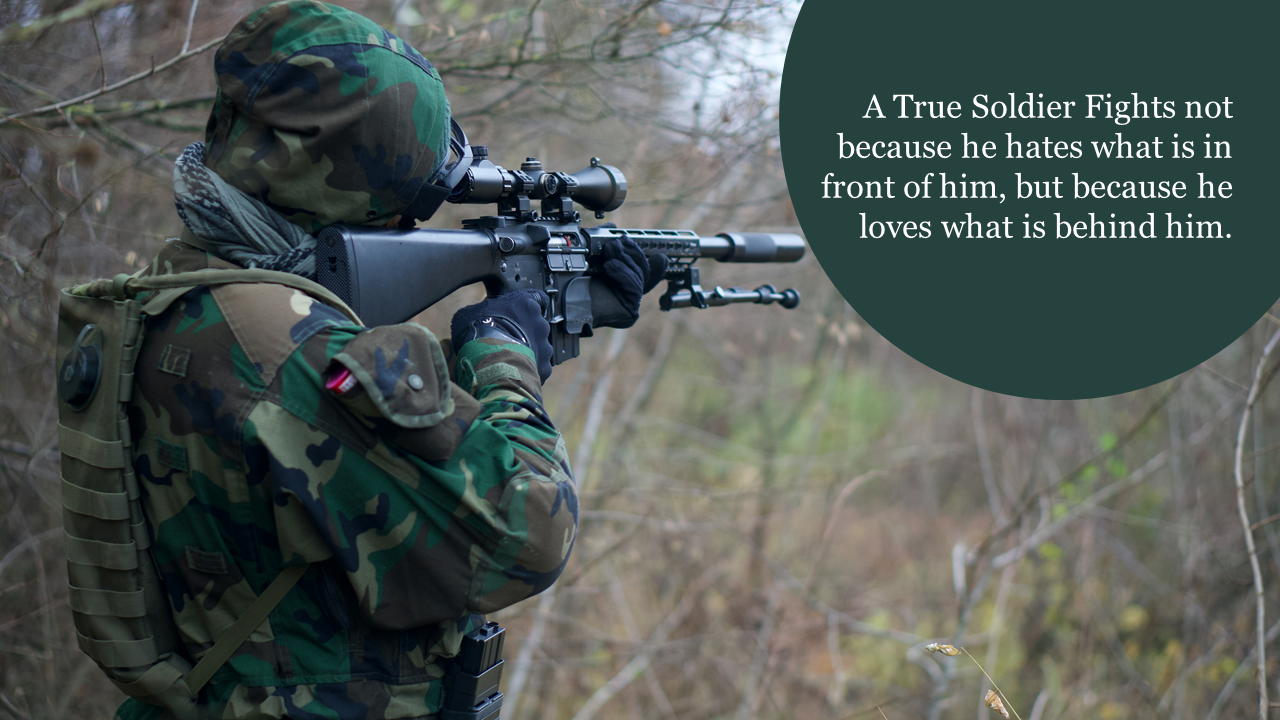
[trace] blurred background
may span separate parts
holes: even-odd
[[[652,295],[637,326],[584,341],[582,358],[558,368],[544,395],[568,441],[583,500],[579,542],[564,577],[551,591],[496,615],[508,629],[504,719],[994,718],[981,701],[993,678],[1022,719],[1231,718],[1256,714],[1257,582],[1274,586],[1280,566],[1279,506],[1280,416],[1264,346],[1279,321],[1269,317],[1219,355],[1178,378],[1127,395],[1083,401],[1039,401],[990,394],[950,380],[907,358],[859,320],[811,256],[796,265],[705,266],[704,285],[798,287],[805,298],[799,310],[752,306],[660,313]],[[109,718],[122,697],[76,647],[65,588],[53,380],[57,289],[140,267],[181,227],[172,205],[172,161],[187,143],[200,140],[213,95],[212,49],[237,19],[260,4],[241,0],[0,0],[0,256],[0,718]],[[780,0],[344,0],[418,47],[441,71],[458,121],[506,168],[533,154],[554,170],[577,171],[596,155],[627,173],[629,199],[609,220],[627,226],[800,232],[786,192],[777,137],[777,100],[783,53],[799,3]],[[437,330],[481,292],[468,288],[425,313],[419,320]],[[431,224],[451,228],[484,208],[450,206]],[[1246,553],[1245,523],[1256,526],[1258,573]],[[1274,600],[1262,618],[1268,642],[1280,632]],[[925,651],[931,641],[964,647],[957,658]],[[930,322],[949,322],[944,306]]]

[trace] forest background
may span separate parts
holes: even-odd
[[[1279,609],[1256,593],[1279,575],[1280,402],[1265,388],[1273,375],[1271,316],[1215,357],[1179,377],[1130,394],[1084,401],[1040,401],[991,394],[945,378],[906,357],[860,321],[810,256],[795,265],[707,267],[704,285],[799,287],[805,303],[796,311],[754,306],[660,313],[651,297],[637,326],[584,341],[582,358],[559,368],[545,389],[549,410],[569,441],[582,498],[581,537],[566,573],[552,591],[496,615],[508,629],[505,717],[510,719],[941,718],[992,717],[982,700],[993,678],[1022,719],[1230,718],[1258,714],[1257,645],[1280,634]],[[214,87],[211,47],[256,3],[243,0],[0,0],[0,425],[0,718],[108,718],[122,697],[76,647],[65,588],[53,380],[57,289],[141,266],[181,227],[172,207],[172,161],[186,144],[201,139]],[[784,183],[777,136],[779,61],[799,3],[781,0],[343,0],[415,45],[440,69],[458,121],[507,168],[534,154],[550,168],[575,171],[596,155],[627,173],[629,200],[609,218],[622,226],[799,232]],[[481,292],[468,288],[422,315],[436,329]],[[448,207],[431,224],[451,228],[481,208]],[[958,658],[925,651],[935,640],[966,648]],[[1257,564],[1251,567],[1243,525],[1257,541]],[[1269,682],[1280,675],[1266,654]]]

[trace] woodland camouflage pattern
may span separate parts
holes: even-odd
[[[196,288],[147,323],[130,413],[137,470],[155,539],[152,547],[186,651],[196,661],[286,566],[313,563],[299,583],[201,693],[210,718],[321,718],[347,720],[422,718],[438,711],[443,659],[456,653],[462,636],[482,622],[482,616],[546,589],[563,570],[577,533],[577,501],[562,439],[541,407],[538,373],[527,347],[488,339],[468,343],[455,357],[456,384],[449,381],[443,348],[426,329],[410,324],[363,330],[335,309],[281,285],[243,284]],[[150,275],[234,266],[178,241],[171,241],[152,264]],[[323,373],[339,364],[352,370],[361,384],[350,398],[323,390]],[[124,719],[157,717],[160,709],[131,699],[119,711]]]
[[[438,72],[416,50],[372,21],[346,9],[309,0],[296,0],[266,6],[241,20],[220,47],[215,58],[218,92],[207,129],[205,164],[231,185],[261,201],[310,234],[334,223],[355,224],[380,223],[398,214],[410,204],[424,183],[430,182],[447,157],[450,110]]]

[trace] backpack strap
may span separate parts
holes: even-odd
[[[364,325],[353,310],[327,288],[294,274],[260,269],[208,269],[175,274],[135,278],[118,276],[115,281],[127,295],[140,291],[159,290],[157,294],[146,301],[142,310],[147,315],[158,314],[174,301],[195,287],[243,283],[265,283],[282,285],[299,290],[338,309],[358,325]],[[285,568],[254,601],[245,612],[215,643],[186,676],[185,681],[193,695],[198,695],[201,690],[288,594],[311,565],[307,564]],[[189,232],[185,232],[182,241],[202,249],[203,244],[188,237]]]
[[[198,693],[217,671],[248,638],[284,598],[311,565],[307,564],[285,568],[250,606],[242,616],[224,633],[186,676],[186,681],[193,695]]]
[[[303,292],[336,308],[358,325],[364,326],[357,314],[333,292],[314,282],[290,273],[257,269],[206,269],[189,272],[141,277],[122,274],[110,280],[98,280],[71,289],[69,294],[90,297],[112,297],[123,301],[135,297],[139,292],[158,291],[142,301],[141,313],[148,315],[159,314],[180,297],[196,287],[244,283],[263,283],[287,286]],[[290,592],[311,565],[307,564],[285,568],[250,605],[245,612],[215,643],[185,677],[185,683],[193,697],[201,690]],[[121,467],[122,444],[94,440],[83,433],[59,426],[67,453],[98,466]],[[155,665],[136,682],[119,685],[129,695],[158,697],[183,678],[179,669],[164,662]],[[203,250],[203,243],[185,231],[181,241]],[[96,507],[101,504],[96,494],[77,498]],[[101,642],[93,650],[116,649]],[[146,660],[156,655],[155,647],[149,646]],[[101,654],[89,653],[96,661]],[[126,665],[140,664],[130,659]],[[81,541],[88,548],[89,542]]]
[[[172,294],[169,302],[195,287],[242,283],[259,283],[283,285],[299,290],[328,304],[339,310],[354,322],[364,326],[357,314],[333,292],[315,282],[290,273],[260,269],[205,269],[181,273],[133,278],[126,275],[118,276],[114,282],[120,285],[125,294],[149,290],[183,290]],[[144,312],[151,314],[151,300],[144,307]],[[152,299],[157,300],[170,294],[166,293]]]
[[[100,279],[68,289],[71,295],[91,297],[114,297],[120,301],[130,299],[140,292],[155,290],[161,291],[144,302],[143,312],[149,315],[159,314],[176,299],[197,286],[211,286],[241,283],[259,283],[283,285],[299,290],[334,307],[358,325],[364,326],[358,315],[334,293],[318,283],[290,273],[260,269],[205,269],[165,275],[139,277],[135,275],[121,274],[112,279]]]

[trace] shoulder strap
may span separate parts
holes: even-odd
[[[357,324],[364,325],[354,311],[332,292],[317,283],[293,274],[259,269],[207,269],[183,273],[118,280],[128,290],[156,290],[160,291],[144,304],[143,311],[149,314],[159,313],[176,299],[194,287],[238,283],[269,283],[292,287],[319,299],[341,311]],[[287,595],[311,565],[286,567],[254,601],[245,612],[215,643],[186,676],[185,681],[193,695],[197,695],[213,676],[245,642]],[[185,229],[181,241],[199,249],[207,249],[199,239]]]
[[[202,251],[209,252],[208,245],[198,236],[197,236],[188,228],[184,225],[179,238],[180,242]]]
[[[283,570],[235,623],[224,633],[186,676],[186,681],[192,693],[197,694],[215,673],[250,636],[284,598],[311,565],[290,566]]]
[[[284,285],[304,292],[331,305],[346,315],[356,323],[363,325],[357,314],[333,292],[315,282],[290,273],[260,269],[205,269],[175,274],[130,278],[124,281],[125,289],[134,291],[159,290],[242,283],[260,283]]]

